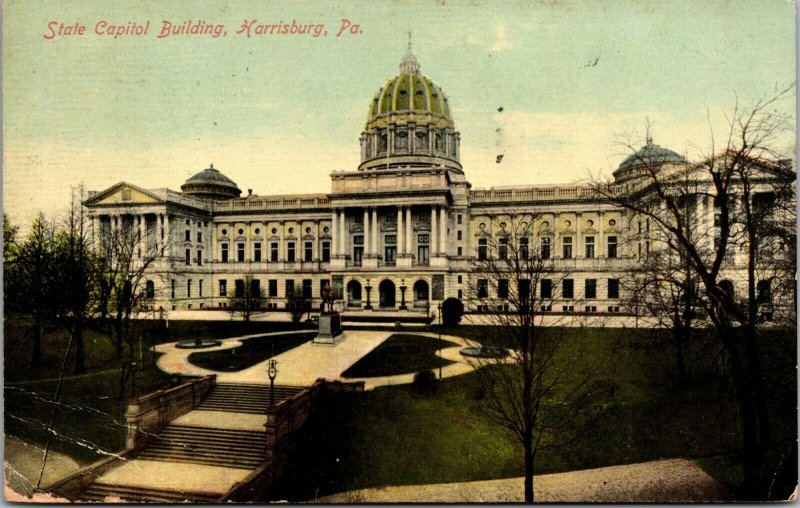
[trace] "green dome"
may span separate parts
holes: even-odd
[[[620,165],[618,169],[624,169],[647,164],[680,163],[686,162],[685,158],[673,151],[655,144],[648,138],[646,145],[627,157]]]
[[[409,48],[400,66],[400,74],[388,80],[375,95],[370,105],[366,129],[384,127],[389,123],[402,124],[412,122],[422,125],[431,124],[441,128],[454,128],[447,98],[440,87],[432,80],[419,72],[419,64]]]
[[[203,199],[218,200],[224,200],[234,198],[239,196],[241,192],[235,182],[220,172],[211,164],[209,168],[204,169],[191,177],[181,186],[181,190],[186,194]]]

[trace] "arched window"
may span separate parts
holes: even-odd
[[[437,132],[435,136],[435,150],[438,152],[444,152],[445,150],[444,136],[441,132]]]
[[[154,282],[150,280],[147,280],[146,283],[145,291],[147,299],[148,298],[154,298]]]
[[[386,153],[387,149],[387,135],[385,131],[380,133],[379,137],[378,148],[378,154],[382,154]]]
[[[396,150],[401,151],[408,151],[408,134],[405,130],[401,130],[396,132],[395,141],[395,146]]]
[[[427,140],[427,132],[417,131],[415,134],[416,141],[415,142],[415,149],[420,150],[426,150],[428,145]]]
[[[771,286],[771,280],[760,280],[757,284],[757,303],[772,303]]]

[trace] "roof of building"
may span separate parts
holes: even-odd
[[[190,177],[187,181],[188,182],[198,183],[203,182],[226,184],[238,188],[235,183],[230,178],[223,174],[211,164],[210,167],[203,170]]]

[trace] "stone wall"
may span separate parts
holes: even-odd
[[[195,408],[200,402],[216,385],[216,375],[209,375],[168,389],[156,391],[138,398],[129,405],[125,416],[127,423],[126,449],[139,450],[146,445],[152,435],[157,433],[174,419],[187,413]]]

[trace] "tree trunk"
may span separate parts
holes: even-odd
[[[686,371],[683,347],[690,330],[679,325],[674,331],[674,332],[677,378],[678,386],[682,388],[687,386]]]
[[[523,442],[525,457],[524,489],[525,503],[534,503],[533,480],[533,446],[532,429],[526,429]]]

